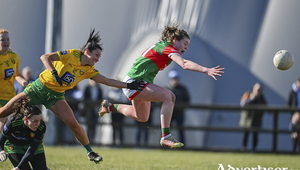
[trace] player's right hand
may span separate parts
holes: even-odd
[[[225,68],[220,68],[219,64],[218,66],[212,68],[208,68],[206,74],[207,72],[207,75],[211,76],[213,79],[217,80],[218,79],[214,76],[223,76],[221,74],[225,73],[224,72],[223,70],[225,70]]]
[[[140,90],[140,91],[144,89],[145,85],[145,82],[143,81],[137,81],[137,80],[130,83],[127,83],[127,89],[134,90]]]
[[[0,162],[2,162],[6,161],[6,160],[8,157],[8,153],[7,153],[4,151],[0,151]]]
[[[54,71],[51,71],[53,77],[60,86],[62,86],[62,81],[59,76],[57,72],[57,70],[52,70]]]

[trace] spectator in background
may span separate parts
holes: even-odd
[[[298,146],[298,152],[300,152],[300,112],[295,112],[292,117],[290,124],[290,128],[292,132],[291,136],[293,140],[293,153],[297,153],[296,152]]]
[[[300,79],[299,79],[292,84],[292,88],[289,94],[288,99],[288,106],[293,107],[300,107]]]
[[[83,98],[84,96],[84,106],[82,111],[81,112],[81,116],[83,116],[86,118],[87,126],[87,134],[89,138],[90,140],[91,138],[91,143],[94,144],[95,142],[96,131],[97,123],[99,116],[98,117],[98,112],[99,106],[95,104],[98,103],[103,100],[103,92],[99,83],[95,82],[95,81],[90,79],[87,86],[84,89]]]
[[[186,87],[180,83],[180,77],[179,72],[175,70],[171,70],[168,74],[169,80],[169,86],[166,88],[170,90],[174,93],[176,97],[174,110],[173,111],[172,122],[176,122],[178,129],[179,134],[179,138],[182,143],[185,143],[184,130],[182,129],[184,122],[185,118],[184,114],[185,108],[179,107],[177,106],[182,105],[188,105],[190,101],[190,96],[188,91]]]
[[[113,146],[122,146],[123,144],[123,127],[122,125],[124,121],[124,118],[125,116],[116,112],[112,112],[111,117],[112,121],[113,135]],[[123,93],[122,89],[118,88],[110,88],[107,95],[108,100],[117,103],[129,104],[130,102],[126,96]]]
[[[242,110],[241,113],[240,121],[239,123],[242,128],[244,128],[244,133],[242,141],[242,146],[241,150],[244,151],[246,150],[247,146],[249,133],[252,132],[253,136],[252,149],[252,151],[255,151],[258,143],[258,130],[261,128],[262,124],[263,111],[259,110]],[[263,93],[263,88],[262,84],[258,83],[256,83],[251,90],[244,93],[241,99],[240,104],[242,107],[245,106],[253,106],[253,107],[261,105],[267,105],[267,103]]]
[[[295,153],[297,148],[297,145],[299,145],[300,135],[299,137],[300,132],[300,128],[299,124],[300,122],[299,112],[294,112],[296,113],[292,113],[290,125],[290,129],[292,132],[291,136],[293,141],[293,153]],[[292,85],[292,89],[290,90],[287,103],[289,107],[300,107],[300,79],[297,79]]]
[[[23,68],[22,71],[22,75],[24,78],[28,83],[32,83],[36,78],[33,77],[31,68],[29,67],[31,66],[27,66]],[[14,87],[15,85],[16,92],[17,94],[23,91],[25,87],[24,87],[17,82],[15,82]]]

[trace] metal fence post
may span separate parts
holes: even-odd
[[[273,135],[273,142],[272,151],[276,153],[277,151],[277,147],[278,131],[278,111],[274,111],[273,114],[273,118],[274,116],[273,121],[273,133],[272,131]]]

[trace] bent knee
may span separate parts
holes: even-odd
[[[166,101],[167,101],[175,103],[176,97],[174,93],[170,91],[170,93],[169,94],[165,96]]]
[[[142,122],[147,122],[148,120],[148,118],[138,118],[137,121]]]
[[[140,122],[147,122],[149,118],[150,117],[142,116],[138,116],[134,118],[136,119],[134,120],[136,120]]]

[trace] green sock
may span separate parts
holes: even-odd
[[[162,132],[162,137],[164,137],[168,135],[169,133],[170,135],[170,128],[161,128]]]
[[[113,112],[118,112],[117,109],[119,105],[120,104],[113,104],[112,111]]]
[[[85,149],[87,153],[92,152],[93,151],[90,144],[88,144],[84,146]]]

